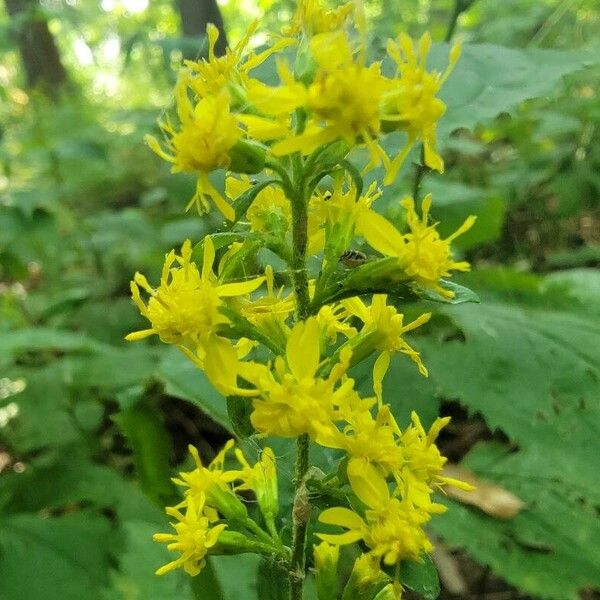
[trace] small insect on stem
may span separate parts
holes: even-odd
[[[367,256],[363,253],[357,250],[350,249],[343,252],[340,257],[339,260],[345,267],[350,268],[355,268],[364,264],[367,260]]]

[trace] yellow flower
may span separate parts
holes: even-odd
[[[323,6],[321,0],[299,0],[297,9],[288,28],[284,30],[284,35],[294,35],[302,33],[311,36],[322,33],[331,32],[335,31],[341,28],[353,11],[354,7],[351,2],[346,3],[334,9],[328,9]]]
[[[300,105],[306,104],[311,114],[311,120],[304,133],[276,143],[271,150],[277,155],[284,155],[299,151],[305,154],[313,152],[317,147],[337,139],[343,139],[351,146],[364,143],[369,149],[372,163],[378,163],[382,152],[377,143],[380,127],[379,102],[389,82],[381,75],[379,62],[366,67],[355,61],[347,36],[341,32],[319,34],[311,39],[310,46],[312,55],[318,66],[315,78],[306,91],[305,99],[300,101]]]
[[[188,446],[188,450],[196,466],[194,470],[190,472],[180,472],[178,478],[173,478],[173,482],[188,489],[185,490],[185,496],[197,496],[210,494],[210,490],[215,486],[228,489],[228,484],[235,479],[235,473],[224,470],[224,462],[227,452],[233,447],[235,442],[233,440],[229,440],[206,468],[203,464],[197,449],[191,445]]]
[[[190,445],[188,449],[196,465],[193,471],[180,473],[178,478],[173,478],[173,482],[186,488],[184,501],[180,506],[188,504],[191,499],[202,496],[206,500],[205,513],[211,520],[217,520],[216,510],[227,518],[244,519],[247,515],[247,510],[240,500],[233,492],[229,484],[239,478],[239,471],[225,471],[224,466],[225,455],[234,445],[234,441],[230,439],[209,465],[204,467],[196,448]]]
[[[460,45],[456,45],[451,49],[449,63],[444,73],[430,72],[426,71],[426,62],[431,44],[431,36],[426,32],[420,39],[417,46],[406,34],[401,34],[396,42],[388,41],[388,53],[397,66],[397,73],[390,90],[385,93],[382,99],[382,119],[385,130],[400,129],[408,133],[408,142],[400,154],[389,163],[384,181],[386,185],[392,183],[399,169],[415,141],[420,139],[423,143],[425,164],[431,168],[442,172],[444,167],[442,159],[436,149],[436,128],[447,107],[436,95],[453,69],[460,55]]]
[[[175,560],[161,567],[156,571],[156,575],[163,575],[181,567],[191,576],[195,576],[201,571],[205,564],[205,556],[217,542],[220,534],[227,527],[224,523],[211,528],[209,518],[203,514],[205,497],[201,494],[195,497],[190,497],[184,514],[174,507],[167,507],[166,512],[177,520],[171,524],[175,530],[175,534],[158,533],[153,536],[154,541],[168,544],[167,548],[172,551],[178,552],[182,555]]]
[[[320,544],[313,546],[313,551],[315,570],[315,581],[318,598],[335,598],[339,597],[337,593],[339,586],[338,568],[339,554],[339,546],[331,545],[326,542],[321,542]]]
[[[215,53],[215,46],[219,37],[219,32],[216,26],[211,23],[207,24],[208,50],[208,59],[203,58],[197,61],[184,61],[192,77],[189,83],[191,88],[200,99],[212,95],[219,95],[222,91],[227,89],[232,93],[236,92],[235,86],[239,86],[243,89],[249,83],[248,72],[263,62],[270,56],[294,42],[290,40],[282,39],[266,50],[258,54],[250,53],[244,60],[244,54],[251,38],[255,33],[259,23],[256,21],[251,24],[238,44],[233,48],[227,48],[225,54],[219,57]]]
[[[284,288],[275,291],[274,273],[271,265],[266,265],[265,270],[267,293],[254,300],[240,302],[240,310],[246,319],[263,331],[272,339],[283,346],[286,342],[289,331],[286,321],[296,308],[295,299],[293,293],[284,294]]]
[[[414,200],[408,196],[400,202],[405,211],[409,230],[406,234],[401,234],[392,224],[379,214],[371,212],[363,216],[362,225],[362,232],[369,245],[385,256],[397,257],[399,266],[407,277],[425,288],[432,289],[447,298],[452,298],[454,293],[443,288],[439,283],[440,278],[450,276],[452,271],[467,271],[471,268],[467,261],[456,261],[452,260],[451,242],[471,228],[477,217],[469,216],[461,226],[452,234],[444,239],[440,238],[436,223],[429,225],[428,220],[432,200],[430,194],[423,199],[421,217],[416,213]]]
[[[456,479],[446,477],[441,475],[442,469],[447,460],[440,452],[435,443],[440,432],[450,421],[449,417],[436,419],[428,432],[424,429],[417,414],[413,411],[411,415],[412,425],[405,429],[400,438],[405,459],[405,465],[397,475],[402,479],[404,486],[403,494],[406,499],[416,506],[425,508],[430,511],[441,512],[446,509],[441,505],[431,503],[432,488],[442,489],[446,485],[450,485],[469,491],[473,489],[471,485]]]
[[[333,190],[313,195],[309,203],[309,220],[311,217],[325,226],[327,242],[331,243],[332,236],[336,237],[336,243],[341,244],[347,249],[352,240],[354,233],[361,235],[361,224],[363,215],[372,210],[371,206],[381,195],[376,182],[372,183],[367,190],[357,199],[355,186],[351,181],[345,190],[341,180],[334,185]]]
[[[419,327],[430,320],[431,313],[425,313],[413,321],[405,325],[403,314],[397,312],[396,308],[387,304],[387,295],[377,294],[372,297],[371,305],[367,307],[363,301],[357,297],[342,301],[343,306],[352,314],[358,317],[364,324],[359,333],[350,344],[356,354],[363,355],[362,344],[378,351],[391,353],[400,352],[410,357],[417,366],[422,375],[427,376],[428,372],[421,359],[419,353],[415,350],[403,339],[402,335]]]
[[[417,509],[410,503],[391,496],[385,479],[375,467],[366,463],[347,470],[353,491],[367,508],[364,518],[352,510],[342,507],[329,508],[322,512],[319,519],[322,523],[344,527],[347,531],[340,534],[318,534],[319,538],[331,544],[343,545],[363,540],[373,555],[389,566],[406,559],[418,560],[421,554],[432,550],[432,545],[421,527],[431,518],[427,512]]]
[[[208,175],[211,171],[227,167],[231,161],[230,152],[243,135],[237,120],[231,113],[228,93],[204,97],[195,106],[191,101],[188,90],[190,83],[189,73],[183,72],[180,77],[176,89],[176,102],[177,112],[181,127],[177,131],[168,122],[160,125],[168,138],[165,150],[154,136],[146,136],[146,141],[152,150],[162,158],[173,164],[172,173],[183,171],[196,173],[198,177],[196,191],[186,210],[195,204],[200,212],[205,212],[209,209],[208,197],[212,200],[223,215],[230,220],[235,219],[235,212],[209,180]]]
[[[387,581],[389,581],[389,577],[381,570],[379,559],[370,553],[359,555],[355,561],[349,578],[344,591],[344,598],[372,598],[376,590]]]
[[[246,213],[252,230],[258,232],[264,233],[275,232],[287,232],[291,222],[291,210],[289,201],[285,196],[283,190],[278,187],[270,186],[260,191],[256,198]]]
[[[337,434],[334,447],[344,450],[349,456],[349,465],[374,465],[382,469],[385,474],[390,474],[400,469],[404,464],[404,453],[397,436],[399,429],[387,406],[380,408],[376,418],[373,417],[368,408],[372,405],[371,401],[363,400],[362,405],[355,406],[353,411],[345,413],[346,425]]]
[[[276,435],[284,437],[296,437],[308,432],[312,439],[323,445],[331,438],[334,427],[332,421],[336,406],[343,403],[346,397],[353,394],[353,380],[348,380],[335,388],[347,369],[350,357],[348,353],[344,353],[327,378],[318,377],[317,373],[320,363],[320,332],[318,321],[313,317],[304,322],[297,323],[291,331],[287,342],[285,358],[280,356],[276,358],[272,369],[264,365],[253,363],[242,363],[240,375],[252,384],[259,393],[259,397],[253,400],[253,411],[251,421],[256,430],[269,435]]]
[[[321,307],[317,315],[317,319],[320,327],[327,339],[331,344],[335,344],[339,333],[347,338],[353,338],[357,333],[357,329],[350,324],[351,313],[340,303],[339,304],[325,305]]]
[[[271,448],[266,447],[262,452],[260,460],[251,467],[241,451],[236,448],[235,455],[243,469],[238,472],[236,479],[241,481],[242,483],[235,486],[236,491],[249,490],[253,491],[260,509],[267,523],[272,524],[279,511],[278,496],[278,486],[276,464],[275,456]]]
[[[208,235],[204,240],[204,252],[202,272],[192,260],[192,246],[190,240],[185,240],[179,257],[174,250],[167,254],[163,268],[159,288],[153,288],[142,274],[136,273],[131,285],[132,296],[142,315],[150,321],[151,328],[131,333],[126,336],[127,340],[138,340],[154,334],[158,335],[163,342],[177,345],[193,352],[197,351],[198,346],[207,347],[215,335],[219,326],[229,322],[227,318],[219,312],[219,308],[224,305],[224,299],[248,294],[257,289],[264,280],[264,276],[246,281],[231,283],[220,283],[213,272],[215,253],[214,244]],[[151,296],[146,304],[142,300],[140,287]]]

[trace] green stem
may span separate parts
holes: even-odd
[[[299,186],[297,182],[296,185],[301,188],[296,190],[293,198],[291,198],[292,212],[292,234],[293,244],[291,264],[293,285],[296,298],[296,314],[297,320],[303,320],[308,316],[308,312],[310,300],[308,289],[308,277],[306,265],[306,252],[308,237],[308,223],[307,200],[304,193],[304,181]]]
[[[310,515],[310,506],[304,480],[309,466],[309,436],[303,433],[297,440],[297,450],[294,479],[294,498],[292,520],[292,543],[289,573],[290,589],[289,596],[290,600],[301,600],[305,573],[305,554],[308,524]],[[295,157],[293,194],[290,198],[292,209],[292,278],[296,300],[296,317],[298,321],[307,319],[310,301],[308,287],[308,275],[306,265],[306,253],[308,237],[308,200],[304,170],[301,157]]]
[[[417,166],[415,174],[415,178],[413,184],[413,198],[417,203],[419,198],[418,198],[422,182],[424,177],[429,170],[425,163],[425,155],[424,148],[425,147],[421,146],[421,162]]]
[[[474,2],[474,0],[455,0],[453,12],[452,12],[444,40],[446,43],[450,42],[455,32],[458,20],[461,14],[467,10]]]
[[[310,514],[310,505],[308,499],[308,493],[304,481],[309,465],[309,440],[308,435],[304,434],[297,439],[297,453],[296,457],[294,481],[295,492],[293,508],[293,525],[292,552],[289,575],[290,581],[290,600],[301,600],[305,573],[305,555],[307,532]]]

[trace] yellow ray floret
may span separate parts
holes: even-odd
[[[230,163],[230,152],[241,137],[242,132],[235,117],[231,114],[228,95],[224,93],[217,96],[209,96],[194,104],[188,95],[189,75],[181,74],[176,90],[176,102],[180,128],[176,129],[168,123],[160,125],[167,137],[165,150],[154,136],[146,136],[146,141],[152,150],[165,160],[172,163],[172,172],[189,172],[197,174],[197,189],[186,210],[195,204],[200,212],[207,212],[210,198],[221,212],[228,220],[234,220],[235,212],[209,180],[208,175],[211,171],[227,167]]]
[[[276,358],[272,369],[264,365],[253,363],[242,363],[240,372],[243,378],[250,382],[259,392],[259,397],[253,401],[252,423],[256,430],[263,433],[285,437],[296,437],[306,433],[314,440],[323,445],[327,445],[334,427],[332,420],[336,407],[345,402],[348,396],[354,395],[352,379],[338,385],[349,365],[349,354],[345,353],[326,378],[319,377],[317,373],[320,363],[320,342],[321,332],[316,318],[311,318],[306,321],[296,324],[291,331],[288,338],[285,358],[280,356]]]
[[[204,241],[204,259],[201,273],[192,257],[192,246],[190,240],[186,240],[181,249],[181,255],[177,255],[174,250],[167,254],[163,268],[160,284],[157,288],[152,287],[142,274],[137,272],[131,284],[132,296],[142,315],[150,321],[151,328],[131,333],[125,337],[128,341],[138,340],[154,334],[158,335],[163,342],[185,347],[189,350],[195,352],[199,346],[206,346],[216,333],[218,326],[228,322],[227,318],[218,311],[227,298],[246,295],[257,289],[264,280],[264,276],[242,282],[226,283],[219,282],[213,272],[215,249],[211,238],[207,236]],[[146,304],[141,296],[142,289],[148,293],[150,297]]]
[[[181,567],[191,576],[196,576],[202,569],[206,563],[205,557],[217,542],[220,534],[228,526],[222,523],[211,528],[209,519],[204,513],[205,496],[199,495],[188,502],[185,513],[174,507],[168,507],[166,511],[168,515],[175,518],[175,522],[171,523],[176,532],[171,534],[163,533],[158,533],[153,536],[154,541],[166,543],[169,550],[180,553],[180,557],[156,570],[156,575],[162,575]]]
[[[461,47],[457,44],[451,49],[448,68],[442,73],[432,72],[426,70],[426,63],[431,44],[431,36],[426,32],[416,44],[405,34],[400,34],[398,41],[388,41],[388,54],[397,65],[397,71],[392,85],[382,98],[382,117],[383,125],[386,130],[398,129],[408,133],[408,142],[402,151],[389,163],[384,181],[386,185],[392,183],[399,169],[415,141],[421,140],[423,144],[425,164],[432,169],[442,172],[444,167],[443,161],[436,148],[436,132],[437,124],[445,112],[447,106],[436,96],[453,69],[460,55]]]
[[[385,256],[397,257],[399,266],[407,278],[426,288],[435,290],[442,296],[449,298],[454,296],[453,292],[445,289],[439,283],[440,278],[450,276],[453,271],[467,271],[471,268],[467,261],[453,261],[450,243],[471,228],[477,218],[470,215],[455,232],[443,240],[437,229],[437,223],[428,224],[431,201],[431,195],[427,195],[421,204],[422,213],[420,217],[416,211],[414,200],[409,197],[402,199],[401,206],[406,210],[406,218],[409,229],[408,233],[402,234],[388,221],[382,216],[373,212],[364,215],[361,231],[370,246]]]
[[[342,28],[354,10],[354,6],[352,2],[345,3],[336,8],[332,9],[326,8],[323,4],[322,0],[299,0],[297,9],[292,19],[290,26],[284,30],[284,35],[296,35],[301,33],[310,36],[322,33],[337,31]]]
[[[310,110],[311,120],[304,133],[276,143],[273,147],[274,154],[284,155],[299,151],[307,155],[320,146],[341,138],[351,146],[358,144],[367,144],[373,164],[379,162],[381,155],[381,150],[377,142],[380,130],[379,102],[388,85],[388,80],[381,75],[379,62],[366,67],[360,62],[356,62],[347,36],[341,32],[319,34],[310,41],[312,55],[318,66],[314,81],[307,87],[304,102]]]

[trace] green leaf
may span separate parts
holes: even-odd
[[[115,535],[108,520],[92,513],[77,513],[55,518],[24,514],[5,517],[0,524],[0,576],[2,596],[11,600],[30,600],[34,598],[43,598],[49,600],[80,600],[83,592],[88,600],[102,600],[102,591],[108,580],[109,560],[115,546]]]
[[[186,400],[198,406],[205,413],[226,429],[230,429],[225,400],[212,386],[202,371],[195,366],[180,352],[175,348],[168,348],[163,354],[158,369],[158,378],[164,384],[166,393],[172,396]]]
[[[255,432],[250,419],[253,410],[251,401],[250,399],[237,396],[228,396],[226,400],[228,416],[234,433],[241,438],[246,438],[252,436]]]
[[[401,562],[399,575],[402,585],[416,593],[426,600],[434,600],[440,595],[440,585],[437,570],[429,555],[423,555],[422,562],[408,561]]]
[[[465,461],[466,465],[482,476],[495,482],[514,493],[526,503],[526,507],[514,518],[508,521],[495,519],[467,506],[448,501],[450,509],[447,514],[432,520],[431,527],[452,545],[464,546],[469,554],[479,562],[488,565],[503,579],[536,597],[555,600],[578,600],[582,589],[597,589],[600,585],[600,549],[596,541],[600,538],[600,524],[594,504],[587,499],[585,491],[548,475],[548,445],[537,445],[525,453],[512,451],[497,444],[482,443],[475,447]],[[598,460],[591,446],[587,456],[598,471]],[[556,444],[564,452],[568,452],[568,446]],[[575,464],[571,456],[569,466]]]
[[[469,288],[450,280],[440,279],[439,284],[445,289],[454,293],[454,295],[450,298],[442,296],[433,290],[425,289],[420,290],[419,294],[425,299],[440,303],[455,305],[466,303],[479,303],[480,301],[479,297],[474,291]]]
[[[244,216],[260,192],[270,185],[274,184],[276,180],[271,179],[259,182],[253,185],[236,199],[234,203],[235,213],[235,221],[237,221],[244,217]]]
[[[170,459],[172,451],[172,442],[159,413],[155,406],[139,404],[112,417],[127,438],[133,453],[137,474],[143,491],[159,506],[170,504],[177,496],[174,486],[171,481]]]
[[[14,402],[18,408],[18,413],[1,432],[2,436],[16,452],[24,452],[54,446],[67,446],[81,440],[82,433],[71,411],[72,400],[69,385],[71,381],[72,371],[67,361],[54,361],[47,366],[39,368],[14,368],[5,374],[12,380],[23,381],[24,390],[8,398],[5,402]]]
[[[105,346],[83,334],[40,327],[33,329],[20,329],[12,331],[3,331],[0,340],[0,363],[7,364],[25,352],[29,353],[45,351],[49,353],[56,352],[89,352],[101,350]]]
[[[159,577],[153,574],[157,568],[173,560],[174,554],[168,551],[165,545],[157,543],[152,540],[152,535],[160,530],[156,524],[146,522],[142,520],[131,520],[123,523],[122,528],[124,535],[124,549],[119,558],[118,570],[114,570],[111,574],[111,594],[108,600],[135,600],[139,599],[158,600],[192,600],[193,596],[189,586],[190,578],[181,570],[177,570],[166,577]]]
[[[214,569],[223,591],[223,595],[226,600],[260,600],[257,591],[258,565],[261,559],[255,555],[237,555],[235,556],[216,556],[212,558],[212,562]]]
[[[501,113],[510,113],[524,100],[539,97],[556,91],[560,86],[563,77],[597,61],[597,57],[581,52],[532,49],[518,49],[488,44],[465,44],[460,58],[452,74],[443,86],[440,96],[447,106],[447,111],[440,122],[439,135],[442,140],[457,128],[471,128],[479,123],[486,123]],[[432,48],[429,66],[441,70],[445,70],[449,49],[448,44],[438,44]]]
[[[258,565],[257,582],[257,592],[259,600],[287,600],[289,593],[289,584],[288,571],[285,566],[263,556]]]

